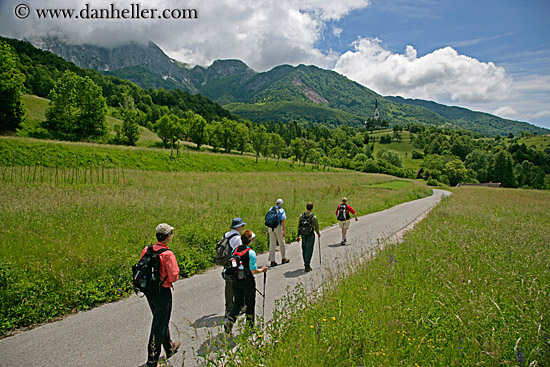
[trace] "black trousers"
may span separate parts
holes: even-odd
[[[246,317],[247,323],[250,327],[254,328],[255,312],[256,284],[254,276],[252,275],[242,280],[236,280],[232,281],[233,292],[234,296],[234,301],[228,318],[231,323],[235,322],[241,308],[246,304]]]
[[[304,263],[304,265],[306,268],[310,266],[311,259],[314,251],[315,239],[315,233],[311,233],[313,234],[306,236],[302,236],[302,252]]]
[[[161,351],[161,346],[164,347],[165,352],[169,351],[171,347],[171,341],[169,327],[172,305],[172,293],[170,288],[161,287],[161,291],[157,294],[152,296],[147,296],[147,298],[153,317],[148,347],[148,353],[147,366],[157,366]]]

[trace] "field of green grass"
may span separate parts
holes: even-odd
[[[382,144],[376,143],[373,154],[376,158],[378,152],[382,149],[389,150],[394,150],[400,155],[403,160],[403,167],[405,168],[417,170],[419,169],[422,162],[422,160],[416,159],[412,159],[412,152],[414,148],[412,143],[410,139],[411,134],[407,131],[403,131],[399,133],[401,136],[401,141],[395,141],[391,143],[387,144]],[[393,135],[393,129],[388,129],[377,131],[371,135],[378,137],[386,135]]]
[[[152,153],[163,156],[151,162],[150,170],[124,169],[124,180],[110,181],[90,180],[83,182],[81,170],[77,180],[52,183],[55,168],[46,169],[43,180],[31,179],[31,167],[2,166],[0,241],[0,334],[17,327],[31,325],[106,302],[117,300],[131,293],[130,268],[138,259],[141,249],[154,240],[154,229],[159,222],[168,222],[176,228],[176,235],[171,245],[178,259],[182,276],[190,276],[212,265],[215,244],[227,229],[232,218],[239,216],[244,218],[250,228],[260,235],[255,248],[260,251],[267,249],[263,222],[265,213],[278,197],[283,198],[289,218],[298,217],[307,201],[315,202],[316,212],[323,227],[334,223],[333,208],[343,195],[353,198],[355,209],[362,214],[384,209],[400,203],[429,195],[431,190],[421,183],[413,181],[395,185],[395,178],[383,175],[371,175],[354,172],[312,172],[310,167],[292,170],[288,162],[275,167],[275,162],[256,164],[252,158],[196,153],[176,159],[169,159],[166,152],[149,153],[152,149],[127,148],[75,143],[52,143],[13,138],[1,138],[0,143],[0,161],[10,160],[11,152],[6,146],[40,154],[44,151],[65,157],[72,151],[83,163],[89,153],[91,160],[108,157],[124,165],[147,165]],[[370,188],[371,184],[388,183],[389,189]],[[288,238],[295,238],[297,228],[290,227],[287,232]],[[75,169],[62,171],[65,177],[74,176]],[[183,165],[193,163],[187,170],[177,165],[180,159]],[[160,172],[164,170],[182,170],[178,172]],[[159,162],[169,161],[167,168]]]
[[[281,160],[278,165],[275,159],[260,159],[256,164],[255,157],[246,155],[201,152],[182,146],[178,155],[174,150],[174,158],[170,158],[170,149],[118,146],[87,143],[78,143],[40,140],[36,139],[0,136],[0,167],[23,166],[33,167],[38,165],[52,168],[59,167],[87,169],[101,167],[163,171],[228,172],[236,172],[297,171],[310,172],[314,170],[311,165],[300,166],[287,160]]]
[[[518,139],[518,143],[520,144],[524,143],[529,147],[531,147],[541,151],[543,151],[548,148],[550,148],[550,136],[533,136],[535,137],[523,138]]]
[[[461,188],[437,207],[405,237],[402,244],[386,244],[352,273],[334,281],[317,295],[307,295],[298,288],[280,307],[272,323],[252,341],[245,333],[239,340],[239,347],[227,352],[227,365],[242,366],[542,366],[550,366],[550,193],[543,191],[473,188]],[[217,356],[209,356],[215,365]]]
[[[40,121],[45,121],[46,119],[45,114],[48,107],[49,101],[48,99],[32,95],[28,95],[24,94],[26,95],[22,95],[22,100],[23,106],[25,110],[25,118],[32,119]]]

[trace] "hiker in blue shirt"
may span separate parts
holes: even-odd
[[[255,235],[251,230],[247,229],[242,232],[241,237],[242,244],[233,251],[233,254],[240,254],[243,269],[241,271],[244,273],[242,279],[234,279],[232,282],[234,297],[234,302],[227,321],[224,325],[225,332],[229,334],[242,307],[246,304],[246,319],[248,327],[254,329],[255,311],[256,284],[254,275],[267,272],[268,267],[264,266],[260,269],[257,268],[257,260],[255,251],[249,247]]]
[[[279,219],[280,223],[276,227],[272,228],[268,228],[269,238],[270,244],[269,256],[270,266],[272,267],[277,265],[275,258],[276,246],[278,242],[279,245],[282,259],[281,263],[283,264],[291,262],[286,256],[285,248],[286,226],[286,215],[285,211],[282,207],[283,203],[283,199],[277,199],[275,208],[277,208],[279,213]]]

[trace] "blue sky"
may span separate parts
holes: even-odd
[[[356,11],[340,20],[330,22],[329,28],[334,27],[342,29],[338,37],[328,32],[324,32],[324,38],[317,43],[318,47],[324,50],[333,49],[341,53],[347,51],[351,43],[361,36],[377,37],[393,52],[402,52],[407,45],[412,45],[423,55],[446,46],[451,46],[461,54],[468,55],[484,62],[494,62],[505,67],[511,73],[531,73],[538,70],[547,74],[550,72],[550,0],[510,1],[481,0],[475,1],[389,1],[373,0],[370,6]]]
[[[14,17],[14,9],[22,0],[0,0],[0,35],[22,39],[49,36],[56,36],[76,44],[87,43],[110,47],[131,41],[156,43],[171,57],[189,64],[207,66],[217,59],[240,59],[257,71],[265,71],[281,64],[311,64],[338,72],[381,94],[431,100],[449,105],[456,105],[550,128],[550,0],[511,1],[507,0],[417,1],[385,0],[188,0],[184,2],[171,0],[117,0],[116,7],[123,8],[138,2],[143,8],[170,9],[185,7],[198,10],[199,18],[192,20],[157,19],[139,20],[40,20],[32,11],[37,8],[82,8],[87,3],[96,8],[108,7],[113,0],[25,0],[31,11],[30,16],[24,20]]]

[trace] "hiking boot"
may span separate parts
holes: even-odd
[[[290,259],[282,259],[282,264],[285,264],[290,262]]]
[[[271,261],[270,266],[270,267],[274,267],[278,265],[277,264],[275,261]]]
[[[310,266],[306,266],[304,271],[305,273],[313,271],[312,270],[312,268]]]
[[[345,244],[345,240],[342,240],[340,244],[342,245],[340,246],[344,246]]]
[[[172,357],[177,351],[179,348],[181,344],[179,341],[175,341],[177,342],[171,343],[171,347],[170,350],[166,352],[166,359],[168,359]]]

